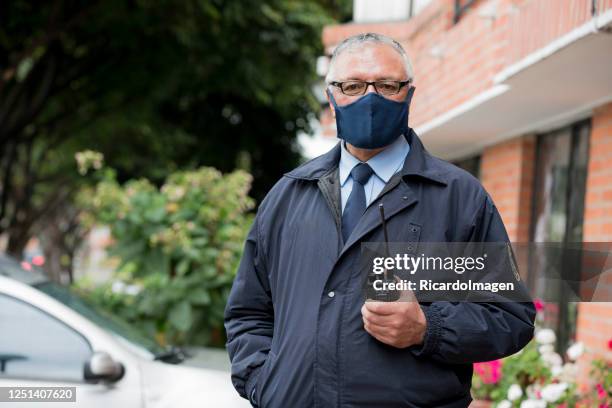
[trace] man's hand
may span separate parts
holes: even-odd
[[[413,345],[422,344],[426,330],[427,322],[424,314],[419,304],[411,293],[409,294],[403,294],[398,301],[392,302],[366,301],[361,310],[365,330],[379,341],[397,348],[404,348]]]

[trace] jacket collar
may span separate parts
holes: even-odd
[[[420,177],[444,185],[448,184],[447,172],[441,164],[438,159],[431,156],[424,147],[421,141],[412,128],[409,128],[409,132],[405,136],[410,146],[410,150],[401,171],[402,177],[411,176]],[[296,179],[311,180],[316,180],[334,170],[338,167],[339,163],[341,147],[339,141],[330,151],[307,162],[293,170],[285,174],[285,176]]]

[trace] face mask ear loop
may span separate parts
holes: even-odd
[[[408,105],[409,107],[415,90],[415,88],[414,86],[410,86],[410,87],[407,94],[405,101]]]
[[[335,115],[339,115],[339,111],[340,111],[338,107],[332,92],[327,87],[326,92],[330,99],[334,108],[336,111]],[[342,139],[340,126],[336,118],[336,122],[337,136],[338,138]]]
[[[334,108],[337,108],[337,104],[334,97],[333,96],[332,92],[327,87],[326,92],[330,99]]]
[[[407,121],[408,123],[408,118],[410,110],[411,101],[415,90],[415,86],[410,86],[405,100],[403,101],[406,105],[406,115],[407,115],[406,119],[406,123],[404,124],[403,133],[407,134],[409,127]]]

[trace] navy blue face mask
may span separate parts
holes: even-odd
[[[353,102],[343,106],[338,106],[331,92],[326,90],[334,107],[337,127],[337,136],[354,146],[359,148],[372,149],[383,147],[390,144],[403,134],[407,134],[408,126],[409,107],[415,87],[411,86],[404,101],[399,102],[388,99],[374,92],[369,93]]]

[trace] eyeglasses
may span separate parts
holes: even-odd
[[[377,93],[388,96],[398,94],[403,87],[410,84],[410,80],[403,81],[383,80],[371,82],[363,81],[354,81],[330,82],[331,85],[339,88],[343,94],[350,96],[364,95],[369,85],[373,85]]]

